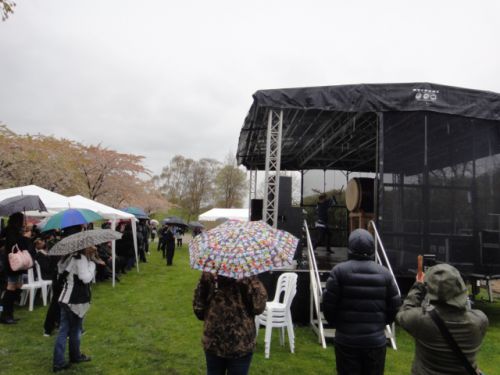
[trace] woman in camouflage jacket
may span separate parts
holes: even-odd
[[[254,317],[264,311],[267,299],[266,289],[256,276],[237,280],[204,272],[195,291],[193,303],[193,309],[197,318],[204,321],[204,332],[202,342],[206,357],[207,365],[207,374],[227,374],[234,375],[247,374],[249,369],[255,344],[256,331]]]

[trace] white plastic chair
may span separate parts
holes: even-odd
[[[24,292],[23,296],[21,298],[20,305],[22,306],[26,304],[26,303],[29,296],[29,311],[33,311],[34,302],[37,289],[41,289],[45,288],[41,282],[35,280],[33,268],[27,269],[28,282],[23,284],[21,288]],[[46,305],[46,295],[45,293],[44,305]],[[42,292],[42,298],[43,296],[43,291]]]
[[[294,332],[292,319],[290,309],[291,304],[296,293],[297,278],[297,274],[291,272],[281,274],[278,279],[276,291],[273,301],[267,301],[265,310],[262,314],[255,317],[256,328],[258,333],[260,324],[266,327],[265,334],[265,358],[269,358],[270,354],[271,336],[273,328],[280,328],[280,344],[284,347],[285,326],[286,328],[290,346],[291,353],[294,353]]]
[[[42,278],[42,274],[40,264],[36,261],[35,260],[35,264],[37,276],[35,281],[41,283],[42,285],[41,292],[42,290],[42,297],[44,305],[45,307],[47,304],[47,300],[49,295],[52,290],[52,280],[46,280]]]

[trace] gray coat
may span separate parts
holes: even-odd
[[[476,355],[479,350],[488,325],[488,319],[482,311],[469,309],[467,297],[467,289],[457,270],[448,264],[442,264],[430,268],[425,277],[425,283],[415,283],[406,298],[396,318],[397,322],[415,338],[415,354],[411,374],[416,375],[468,374],[463,365],[449,346],[436,325],[428,313],[432,309],[436,309],[453,337],[474,368],[476,368]]]

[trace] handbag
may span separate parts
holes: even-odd
[[[471,364],[458,345],[446,326],[444,322],[435,309],[429,311],[429,315],[438,327],[442,335],[445,339],[450,347],[463,364],[467,372],[471,375],[486,375],[478,369],[477,371],[473,368]]]
[[[23,250],[19,249],[18,245],[16,243],[12,248],[11,252],[8,254],[9,264],[12,271],[17,271],[26,270],[33,267],[33,262],[32,258],[30,254],[27,250]]]

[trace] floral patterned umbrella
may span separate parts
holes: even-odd
[[[222,276],[238,279],[251,276],[290,264],[298,244],[298,239],[286,231],[275,229],[262,221],[254,221],[246,222],[234,220],[230,220],[218,226],[195,237],[189,244],[191,268],[207,272],[216,273]]]

